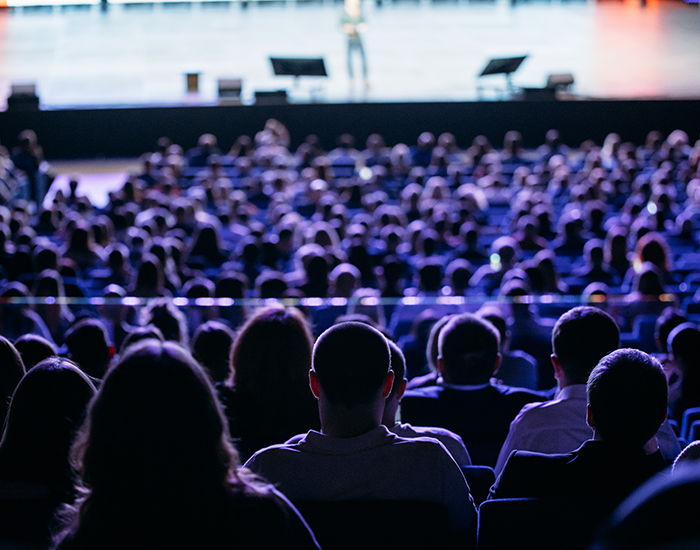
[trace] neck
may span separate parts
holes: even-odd
[[[340,438],[350,438],[362,435],[381,425],[384,408],[384,403],[371,403],[354,405],[350,407],[339,405],[324,404],[319,401],[319,411],[321,423],[321,432],[325,435]]]

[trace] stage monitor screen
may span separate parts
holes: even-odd
[[[280,58],[270,57],[272,63],[274,74],[278,76],[328,76],[326,70],[323,58]]]

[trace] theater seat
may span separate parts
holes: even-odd
[[[491,487],[495,482],[495,473],[492,467],[475,465],[469,466],[462,466],[462,471],[470,489],[472,496],[477,507],[487,499]]]
[[[531,498],[527,499],[510,499],[490,500],[482,503],[479,509],[477,550],[581,550],[586,549],[597,527],[605,520],[615,507],[616,502],[597,499],[544,499]]]
[[[448,537],[448,520],[447,509],[440,503],[394,500],[349,500],[347,501],[299,501],[293,502],[313,531],[321,547],[325,550],[386,550],[390,548],[444,548],[455,547]]]
[[[680,436],[688,440],[689,441],[693,441],[690,438],[690,427],[695,421],[700,420],[700,407],[692,407],[687,409],[683,413],[682,419],[681,421]]]

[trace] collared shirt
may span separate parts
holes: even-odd
[[[508,435],[501,449],[495,469],[496,475],[500,474],[512,450],[523,450],[551,454],[567,453],[575,450],[585,441],[593,438],[593,431],[587,424],[586,419],[587,397],[585,384],[573,384],[558,390],[555,400],[525,405],[512,422]]]
[[[376,499],[419,500],[442,503],[447,507],[452,531],[461,532],[476,518],[476,511],[467,484],[459,467],[443,445],[433,439],[423,438],[407,439],[397,436],[381,425],[360,436],[349,438],[338,438],[311,431],[293,444],[275,445],[259,451],[244,465],[277,486],[290,500],[331,500]]]
[[[587,396],[585,384],[573,384],[556,391],[555,398],[550,401],[525,405],[511,424],[509,433],[501,449],[495,469],[497,477],[502,470],[512,450],[522,450],[550,454],[558,454],[572,452],[593,436],[593,430],[587,425]],[[681,451],[676,437],[667,421],[664,421],[656,435],[658,439],[661,452],[665,460],[672,461]]]

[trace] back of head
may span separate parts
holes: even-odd
[[[671,306],[670,306],[664,310],[657,320],[655,328],[655,340],[660,351],[665,354],[669,352],[668,345],[668,336],[675,327],[687,322],[687,318],[684,312]]]
[[[176,342],[182,345],[186,345],[188,341],[187,323],[183,313],[178,309],[170,299],[163,298],[151,300],[148,304],[141,312],[140,319],[141,325],[153,324],[161,331],[165,340]]]
[[[74,433],[81,424],[88,403],[95,393],[95,387],[87,377],[72,361],[57,357],[52,357],[41,362],[27,372],[18,385],[13,395],[0,448],[0,475],[5,478],[19,479],[58,486],[67,490],[72,486],[68,454]]]
[[[377,330],[364,323],[348,322],[335,325],[324,332],[317,340],[313,350],[313,368],[317,375],[322,392],[330,403],[348,407],[369,402],[381,391],[391,364],[390,348],[384,336]]]
[[[308,324],[300,311],[294,308],[271,307],[262,309],[248,319],[238,333],[232,352],[233,383],[236,391],[264,401],[268,398],[281,399],[281,396],[298,396],[301,391],[305,396],[310,393],[308,386],[308,374],[311,364],[312,337]]]
[[[618,327],[612,317],[600,309],[589,306],[580,306],[571,309],[562,315],[556,323],[552,333],[552,343],[553,351],[570,384],[585,384],[591,371],[603,357],[618,348],[620,335]]]
[[[193,355],[207,371],[213,382],[222,382],[228,378],[230,373],[230,361],[231,349],[235,336],[234,332],[223,323],[215,321],[209,321],[196,329],[191,344]]]
[[[684,374],[683,384],[685,387],[690,379],[694,382],[700,378],[700,354],[698,353],[700,349],[700,331],[695,323],[686,322],[679,325],[672,329],[668,336],[667,343],[668,350],[672,353],[674,359]]]
[[[596,433],[604,440],[641,447],[656,433],[667,414],[667,383],[665,375],[658,361],[642,351],[634,349],[619,349],[605,356],[592,371],[587,384],[588,403],[594,420]]]
[[[86,374],[95,378],[101,379],[104,375],[112,356],[106,330],[102,322],[96,319],[84,319],[72,326],[66,334],[65,341],[72,360],[76,362]]]
[[[443,377],[447,383],[470,385],[487,384],[495,369],[500,347],[500,337],[496,328],[489,322],[469,313],[464,313],[453,317],[440,332],[438,346],[439,354],[443,364]]]
[[[25,369],[30,369],[41,361],[57,354],[56,346],[51,342],[41,336],[33,334],[26,334],[15,340],[15,347],[21,356]]]
[[[195,495],[211,494],[212,490],[223,489],[235,460],[224,429],[226,425],[211,384],[203,370],[185,349],[174,343],[155,340],[144,340],[128,350],[126,354],[106,375],[98,395],[91,405],[76,451],[77,464],[85,485],[92,493],[93,506],[108,505],[107,499],[114,499],[109,509],[117,513],[119,503],[138,501],[145,506],[158,501],[162,507],[174,505],[167,500],[174,497],[182,505]]]

